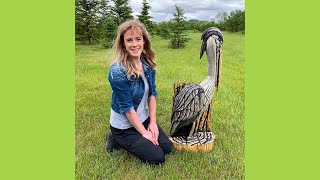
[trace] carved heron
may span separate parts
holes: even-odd
[[[220,73],[221,69],[222,55],[223,34],[217,27],[212,27],[203,32],[201,37],[202,43],[200,54],[200,60],[202,57],[204,52],[206,51],[208,62],[208,74],[207,78],[203,80],[200,84],[196,84],[192,83],[181,86],[179,92],[175,95],[173,103],[173,108],[171,120],[171,124],[170,137],[185,137],[186,142],[189,137],[193,136],[198,132],[206,132],[210,131],[209,123],[210,119],[208,117],[211,113],[211,109],[214,92],[219,86]],[[199,133],[197,136],[199,142],[206,142],[199,140]]]

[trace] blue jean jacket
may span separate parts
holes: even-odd
[[[134,79],[133,77],[127,78],[127,71],[125,67],[117,64],[112,64],[109,70],[108,79],[110,83],[112,90],[112,96],[111,107],[116,113],[124,114],[132,109],[137,110],[138,107],[143,97],[144,91],[144,83],[141,77]],[[145,57],[141,56],[142,63],[145,76],[149,85],[149,91],[148,98],[152,95],[157,96],[156,86],[155,81],[155,75],[156,71],[152,69],[148,62],[145,59]]]

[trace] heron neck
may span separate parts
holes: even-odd
[[[215,77],[217,72],[216,71],[216,46],[215,41],[213,37],[210,37],[207,41],[207,46],[206,50],[208,62],[208,76]]]

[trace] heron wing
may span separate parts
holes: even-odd
[[[176,96],[174,100],[174,106],[172,115],[171,120],[171,129],[170,133],[171,135],[178,131],[180,128],[194,122],[201,114],[203,110],[204,105],[205,95],[203,87],[199,85],[192,83],[193,84],[186,85]]]

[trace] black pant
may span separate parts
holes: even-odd
[[[158,126],[159,134],[158,139],[159,145],[154,145],[152,142],[145,138],[133,127],[126,129],[118,129],[111,126],[110,127],[111,130],[115,140],[117,141],[120,146],[129,152],[143,161],[152,164],[160,164],[164,162],[165,160],[165,154],[170,153],[172,148],[171,144],[168,138],[163,131],[159,125]],[[145,120],[143,124],[146,129],[150,121],[149,117],[147,120]]]

